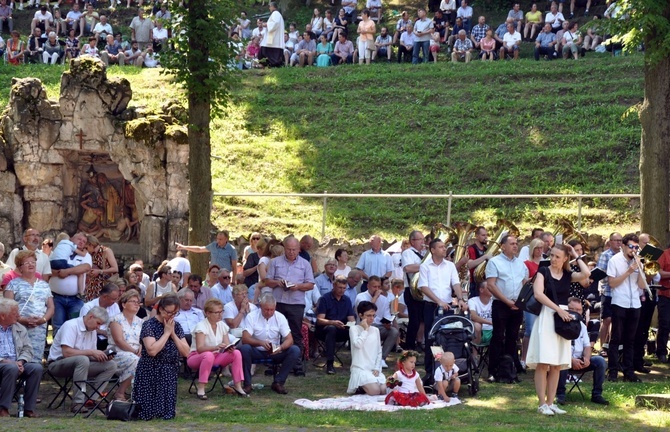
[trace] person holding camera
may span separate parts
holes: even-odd
[[[75,383],[89,380],[93,380],[93,384],[99,393],[103,393],[107,383],[117,371],[117,364],[112,360],[110,351],[104,352],[97,349],[97,329],[108,322],[108,313],[103,307],[94,307],[85,315],[67,321],[61,326],[54,339],[48,355],[48,370],[53,376],[62,378],[71,377]],[[86,413],[90,411],[84,406],[86,396],[78,385],[75,390],[71,411],[77,413]]]

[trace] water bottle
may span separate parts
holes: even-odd
[[[24,395],[22,394],[19,395],[18,406],[18,415],[17,413],[18,418],[23,418],[24,416]]]

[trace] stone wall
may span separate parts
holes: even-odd
[[[129,83],[126,79],[107,78],[105,65],[97,59],[81,58],[70,62],[70,69],[62,75],[59,101],[47,99],[45,89],[39,79],[31,78],[13,80],[9,104],[0,121],[0,239],[9,249],[20,244],[23,229],[33,227],[48,235],[63,230],[74,234],[80,216],[81,156],[88,155],[110,158],[133,188],[140,226],[139,243],[140,256],[147,264],[156,265],[168,254],[168,239],[187,239],[189,182],[187,177],[188,148],[186,128],[174,117],[175,105],[166,106],[160,113],[147,113],[129,106],[133,94]],[[122,224],[118,231],[126,231]]]

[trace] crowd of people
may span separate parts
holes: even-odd
[[[30,28],[20,29],[15,28],[13,14],[15,4],[6,0],[0,0],[0,52],[9,64],[15,65],[28,64],[57,64],[83,55],[101,59],[106,64],[130,65],[138,67],[157,67],[160,63],[160,52],[170,47],[170,32],[168,28],[172,17],[166,3],[161,1],[149,2],[151,16],[147,16],[140,0],[136,14],[128,24],[130,38],[125,39],[119,29],[114,30],[103,10],[96,1],[84,2],[74,1],[68,10],[62,10],[60,0],[52,7],[49,2],[30,1],[25,9],[36,7],[36,11],[30,22]],[[10,32],[6,42],[2,37],[2,33],[5,28]],[[19,10],[24,10],[24,5],[23,1],[15,7]],[[107,13],[114,13],[114,1]],[[131,7],[129,0],[127,7]],[[27,38],[21,36],[27,34]]]
[[[454,263],[455,245],[414,230],[393,255],[383,250],[381,238],[375,235],[352,269],[348,264],[348,251],[339,248],[320,270],[311,254],[315,242],[309,235],[278,240],[254,232],[239,258],[226,230],[218,233],[214,242],[203,246],[178,244],[175,257],[164,261],[152,275],[139,260],[132,264],[122,278],[113,252],[94,237],[80,233],[42,240],[37,229],[25,230],[22,247],[11,250],[6,264],[0,261],[2,297],[0,301],[0,416],[8,416],[17,379],[24,378],[25,416],[35,417],[44,357],[49,374],[58,378],[70,378],[76,383],[86,382],[99,393],[86,392],[86,386],[75,386],[71,409],[75,414],[89,411],[88,399],[96,399],[114,379],[119,381],[112,398],[124,401],[130,397],[141,405],[140,419],[174,418],[181,361],[194,371],[198,399],[207,400],[206,388],[214,369],[225,368],[231,376],[230,393],[249,398],[256,364],[274,365],[272,391],[286,395],[288,375],[305,376],[305,363],[311,356],[325,356],[325,374],[335,374],[337,350],[348,343],[352,354],[348,394],[387,395],[387,403],[416,406],[459,396],[460,382],[453,352],[433,356],[430,330],[435,318],[465,312],[475,326],[473,356],[479,358],[479,347],[489,345],[489,382],[499,382],[507,358],[518,374],[533,368],[541,415],[563,414],[567,375],[593,370],[592,403],[610,404],[603,396],[604,380],[640,382],[638,374],[651,372],[644,358],[651,318],[658,305],[657,361],[667,363],[667,342],[670,329],[670,248],[658,260],[660,269],[655,276],[644,273],[635,254],[651,242],[648,234],[611,234],[603,252],[587,262],[579,239],[556,245],[553,233],[534,228],[530,243],[519,251],[519,239],[507,233],[499,239],[500,253],[489,252],[488,230],[480,225],[462,258]],[[572,320],[574,314],[584,317],[579,337],[571,342],[555,332],[555,319]],[[542,311],[537,316],[519,309],[516,302],[523,285],[530,281]],[[209,254],[210,264],[205,278],[191,272],[187,252]],[[403,352],[387,379],[384,374],[392,353]],[[594,305],[599,305],[600,331],[586,328],[596,322]],[[521,354],[517,350],[522,324],[526,330]],[[53,328],[53,342],[47,347],[48,322]],[[657,296],[650,298],[646,286],[658,286]],[[484,263],[486,276],[477,280],[477,268]],[[598,281],[591,274],[597,268],[607,276]],[[423,361],[424,377],[415,368]],[[417,288],[424,297],[420,301],[413,292]],[[430,385],[436,395],[425,392]]]
[[[394,54],[398,63],[406,62],[419,63],[436,62],[440,59],[467,63],[476,58],[489,61],[501,59],[519,59],[522,42],[532,43],[535,59],[578,58],[589,51],[620,53],[623,45],[611,41],[611,35],[606,34],[599,24],[601,19],[626,19],[625,11],[612,0],[603,16],[593,15],[592,20],[581,30],[575,18],[576,0],[570,1],[570,12],[567,19],[562,12],[564,1],[553,2],[546,14],[539,10],[535,2],[524,15],[519,2],[514,4],[505,21],[496,27],[491,27],[483,15],[476,17],[467,0],[442,0],[439,5],[431,3],[432,20],[425,9],[419,8],[415,17],[404,11],[398,16],[394,27],[383,25],[381,0],[367,0],[362,10],[357,10],[358,0],[343,0],[340,9],[336,11],[326,10],[323,16],[318,8],[314,10],[310,22],[304,25],[304,32],[294,21],[286,28],[283,17],[272,1],[269,6],[271,14],[267,21],[258,19],[253,29],[244,12],[231,30],[232,39],[236,40],[238,52],[236,67],[240,69],[255,67],[304,66],[314,65],[323,67],[348,63],[368,64],[378,58],[391,62]],[[584,16],[589,16],[590,0],[584,10]]]

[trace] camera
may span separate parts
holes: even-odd
[[[104,353],[109,357],[114,357],[117,353],[117,352],[110,348]]]

